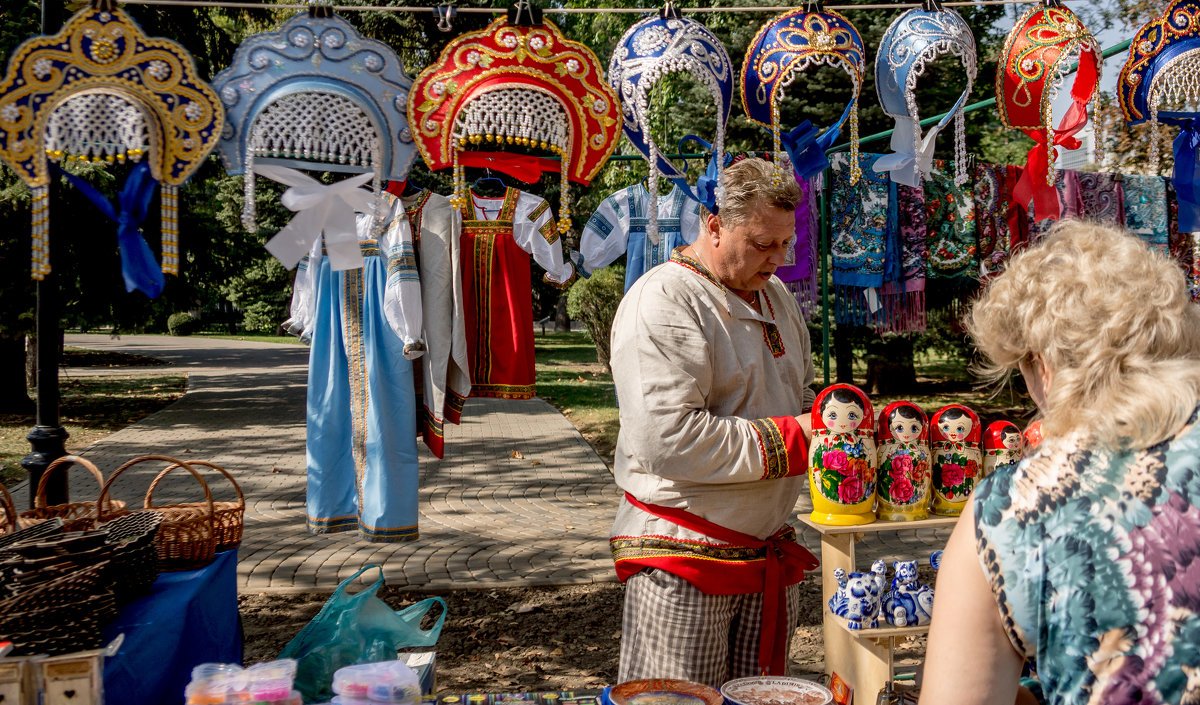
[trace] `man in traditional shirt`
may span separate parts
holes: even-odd
[[[771,165],[761,159],[746,159],[725,169],[725,203],[717,214],[701,212],[701,232],[693,245],[677,248],[668,262],[649,271],[626,294],[615,317],[612,332],[612,365],[620,406],[621,427],[615,457],[615,478],[624,493],[610,539],[618,576],[626,585],[619,681],[653,678],[679,678],[717,686],[736,677],[784,673],[788,644],[798,622],[798,581],[818,564],[814,556],[796,543],[794,531],[787,523],[800,492],[806,488],[807,420],[798,419],[814,402],[810,340],[797,303],[773,272],[784,263],[794,235],[794,210],[802,192],[789,173],[778,183]]]

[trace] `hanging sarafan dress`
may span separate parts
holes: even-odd
[[[644,184],[640,182],[612,194],[603,201],[585,225],[581,238],[578,255],[575,259],[576,271],[585,278],[597,269],[610,265],[622,255],[626,255],[625,292],[646,271],[669,260],[674,248],[693,243],[699,233],[700,223],[699,203],[687,197],[676,184],[668,194],[657,197],[657,225],[654,237],[648,233],[653,200]]]
[[[413,359],[423,353],[421,293],[411,228],[401,200],[381,190],[383,179],[404,180],[415,154],[404,111],[410,83],[394,51],[382,43],[362,37],[349,23],[320,5],[287,21],[279,30],[248,37],[236,51],[231,65],[214,79],[228,119],[219,149],[229,172],[244,174],[246,197],[242,222],[253,231],[255,173],[289,186],[280,201],[298,215],[267,243],[267,249],[289,268],[298,265],[289,327],[311,343],[307,393],[307,527],[314,534],[356,530],[368,541],[404,541],[418,538],[418,469]],[[364,172],[328,186],[298,170]],[[374,193],[359,187],[373,180]]]
[[[179,273],[178,188],[197,170],[217,143],[224,114],[214,89],[199,79],[191,54],[174,41],[146,36],[138,25],[111,0],[97,0],[71,17],[57,34],[33,37],[13,51],[0,86],[0,156],[32,190],[32,277],[39,281],[51,272],[49,240],[49,189],[59,162],[136,163],[121,192],[119,210],[77,177],[65,175],[112,219],[117,221],[122,273],[128,290],[141,290],[153,299],[163,290],[164,274]],[[161,263],[157,263],[138,230],[156,185],[160,185],[162,234]]]
[[[482,30],[461,35],[445,46],[438,60],[419,74],[408,102],[408,113],[423,160],[430,169],[452,168],[454,183],[453,205],[463,213],[461,249],[467,345],[472,396],[526,399],[535,395],[530,255],[546,270],[545,281],[564,287],[574,275],[574,267],[563,256],[560,236],[571,227],[569,183],[589,184],[615,148],[619,127],[617,98],[604,82],[599,62],[587,46],[567,40],[552,23],[512,23],[501,17]],[[555,224],[548,202],[535,195],[510,189],[502,199],[482,199],[467,189],[464,167],[485,166],[533,182],[547,169],[561,172],[559,222]],[[468,149],[478,144],[502,150],[505,144],[555,153],[560,162],[533,155]]]

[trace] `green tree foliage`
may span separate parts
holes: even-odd
[[[606,370],[611,374],[610,359],[610,337],[613,318],[620,303],[624,290],[625,269],[621,264],[601,269],[588,279],[579,279],[570,289],[568,295],[568,311],[572,318],[582,321],[596,346],[598,361],[605,365]]]

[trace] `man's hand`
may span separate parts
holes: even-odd
[[[812,434],[811,415],[808,413],[803,413],[795,417],[799,424],[802,430],[807,444],[811,443]]]

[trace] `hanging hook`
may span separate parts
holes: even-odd
[[[542,9],[533,5],[527,0],[517,0],[514,6],[508,9],[507,15],[508,23],[513,26],[525,27],[542,26]]]
[[[1061,0],[1043,0],[1043,6],[1047,8],[1064,9],[1064,7]]]
[[[940,0],[922,0],[922,10],[925,12],[942,12],[944,9]]]
[[[806,12],[810,14],[817,13],[822,14],[825,12],[823,0],[808,0],[806,3]]]
[[[437,20],[436,27],[440,32],[448,32],[452,31],[452,23],[457,14],[457,8],[452,5],[446,4],[433,7],[433,12]]]
[[[117,4],[116,0],[92,0],[91,7],[94,10],[105,12],[115,12],[117,8]]]
[[[319,19],[328,19],[333,16],[332,7],[332,0],[307,0],[309,17]]]
[[[663,7],[659,13],[660,18],[665,19],[683,19],[679,9],[672,0],[667,0]]]

